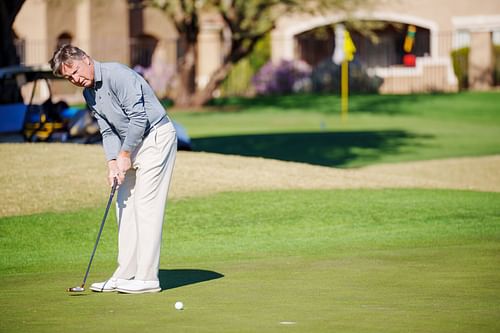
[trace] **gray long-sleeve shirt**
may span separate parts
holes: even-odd
[[[103,145],[107,161],[116,159],[120,150],[133,152],[154,125],[161,121],[163,117],[167,117],[164,109],[147,82],[138,74],[128,67],[118,63],[102,63],[94,60],[94,88],[84,88],[83,94],[87,103],[98,123],[103,139]]]

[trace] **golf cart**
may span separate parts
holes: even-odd
[[[61,142],[84,143],[98,143],[102,140],[96,120],[92,116],[90,111],[85,107],[79,108],[71,107],[64,101],[53,102],[52,86],[59,78],[54,76],[49,66],[15,66],[0,68],[0,128],[0,142]],[[177,133],[179,150],[191,150],[191,141],[185,129],[179,124],[174,122]]]

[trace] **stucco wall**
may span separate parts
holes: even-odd
[[[14,23],[14,29],[18,36],[26,41],[25,58],[27,64],[39,64],[47,62],[48,46],[45,42],[48,30],[47,19],[47,5],[45,0],[27,0],[18,14]]]
[[[49,53],[49,58],[56,47],[57,39],[60,34],[65,32],[70,34],[74,38],[77,34],[75,23],[76,21],[76,13],[74,3],[73,1],[55,0],[49,0],[46,5],[47,25],[46,37],[48,41],[47,45]]]
[[[90,23],[90,29],[91,39],[89,52],[96,58],[103,61],[116,61],[124,63],[128,63],[129,59],[129,55],[128,42],[129,38],[128,7],[126,1],[121,1],[115,0],[111,1],[97,0],[92,0]]]
[[[154,36],[159,42],[159,53],[168,63],[175,64],[177,49],[177,32],[169,20],[160,10],[152,8],[144,8],[137,26],[130,26],[129,4],[127,0],[26,0],[14,23],[14,28],[19,37],[25,40],[28,47],[26,57],[26,64],[38,64],[47,62],[56,46],[58,36],[64,32],[69,33],[72,37],[72,43],[80,47],[96,58],[105,61],[117,61],[129,64],[130,56],[130,38],[144,34]]]
[[[500,30],[500,0],[482,0],[478,1],[464,0],[423,0],[419,1],[409,0],[381,0],[368,9],[358,10],[350,15],[354,18],[365,20],[376,20],[391,21],[417,25],[429,29],[431,33],[431,55],[435,57],[449,56],[450,46],[440,43],[438,39],[439,34],[445,32],[451,33],[459,29],[466,29],[467,24],[457,27],[457,22],[463,22],[464,17],[472,18],[476,16],[484,21],[496,22],[496,26]],[[347,14],[339,12],[332,12],[317,16],[303,15],[284,16],[277,22],[277,26],[272,35],[272,57],[275,62],[281,59],[294,59],[295,46],[293,36],[320,26],[337,23],[346,20]],[[493,22],[489,27],[495,27]]]
[[[174,66],[177,60],[177,35],[175,29],[162,12],[152,8],[144,8],[141,13],[140,26],[131,26],[128,0],[26,0],[14,24],[14,28],[19,36],[26,40],[26,64],[46,63],[52,54],[58,35],[65,31],[73,35],[73,43],[81,47],[94,57],[104,61],[111,60],[129,64],[131,38],[143,34],[154,36],[159,42],[153,57]],[[441,65],[440,73],[446,73],[446,83],[453,85],[449,78],[451,64],[449,55],[453,46],[451,42],[443,43],[440,34],[444,32],[455,33],[459,31],[490,31],[494,29],[500,30],[500,0],[378,0],[373,7],[357,11],[351,15],[359,19],[365,19],[391,21],[417,25],[430,30],[430,58],[421,63],[425,66]],[[285,16],[279,19],[272,35],[272,59],[276,61],[297,58],[295,35],[325,25],[329,25],[345,20],[346,15],[338,11],[316,16],[302,15]],[[198,83],[202,86],[219,63],[222,46],[220,36],[220,27],[213,28],[208,26],[201,29],[198,65]],[[471,38],[475,38],[480,35],[471,33]],[[477,45],[478,41],[471,40],[471,44]]]
[[[384,84],[381,90],[387,92],[404,87],[407,92],[423,90],[430,86],[421,76],[431,75],[441,82],[441,90],[445,91],[456,90],[458,87],[453,75],[450,55],[453,49],[458,32],[466,32],[471,37],[470,45],[476,45],[475,50],[469,55],[478,59],[469,58],[469,62],[475,65],[470,75],[477,77],[481,75],[492,76],[491,48],[487,47],[477,48],[481,43],[485,43],[484,35],[474,33],[478,31],[486,32],[500,29],[500,0],[480,0],[476,1],[466,0],[379,0],[372,7],[350,13],[352,18],[363,20],[370,20],[396,22],[415,25],[430,30],[430,54],[420,61],[422,67],[418,70],[406,70],[408,75],[400,75],[401,70],[397,68],[393,71],[380,71],[384,76]],[[333,12],[315,16],[303,14],[298,14],[282,17],[277,23],[277,27],[272,34],[272,61],[277,62],[283,59],[291,60],[298,58],[296,35],[322,26],[335,24],[346,20],[347,14],[340,12]],[[472,82],[482,82],[480,88],[484,89],[484,82],[492,82],[488,80],[476,80]],[[478,36],[483,36],[481,41],[474,41]],[[435,85],[431,90],[440,90]],[[429,75],[431,68],[433,72]]]
[[[153,57],[170,65],[175,65],[177,58],[177,41],[178,35],[176,30],[172,23],[168,19],[166,15],[158,9],[148,7],[144,9],[143,14],[144,17],[143,22],[143,33],[151,35],[158,39],[159,41],[157,48]]]
[[[423,0],[417,1],[413,0],[384,0],[374,7],[374,11],[399,13],[409,15],[426,19],[436,23],[439,30],[448,32],[454,30],[454,26],[452,21],[452,17],[459,16],[490,15],[500,14],[500,1],[494,0]]]

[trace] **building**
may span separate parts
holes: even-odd
[[[493,74],[500,65],[494,56],[493,48],[495,44],[500,45],[500,2],[496,0],[424,0],[420,1],[400,0],[378,0],[374,5],[352,13],[351,17],[363,22],[384,23],[374,30],[378,40],[373,40],[359,32],[350,31],[357,47],[356,60],[371,74],[383,78],[380,93],[403,93],[437,91],[458,91],[460,83],[453,68],[452,51],[468,46],[466,84],[471,89],[487,89],[496,84],[500,84]],[[14,24],[23,61],[27,64],[40,64],[48,61],[57,45],[68,42],[78,45],[97,59],[119,61],[140,69],[150,67],[155,63],[174,68],[182,54],[182,46],[178,43],[176,30],[160,10],[141,6],[138,0],[27,0]],[[334,25],[346,21],[346,14],[335,12],[316,16],[295,14],[280,18],[272,35],[272,60],[303,60],[312,66],[331,57],[334,45]],[[201,87],[207,82],[210,75],[220,64],[223,41],[222,25],[216,20],[203,20],[199,38],[197,84]],[[415,26],[415,41],[408,62],[404,62],[403,42],[410,26]],[[167,69],[159,76],[166,77]],[[323,34],[315,33],[322,28]]]
[[[472,89],[488,89],[494,84],[500,84],[494,81],[495,61],[493,49],[494,44],[500,45],[500,0],[424,0],[420,1],[400,0],[379,0],[372,7],[352,13],[350,17],[367,22],[387,23],[386,26],[377,30],[378,43],[374,43],[367,37],[355,32],[351,32],[357,51],[356,56],[361,63],[373,73],[384,79],[380,91],[384,93],[400,93],[438,91],[458,91],[458,81],[453,68],[451,53],[455,50],[464,47],[470,47],[468,59],[468,86]],[[272,53],[274,62],[283,59],[302,59],[312,65],[332,54],[334,41],[333,30],[322,39],[314,36],[313,32],[320,27],[330,26],[346,21],[346,14],[332,13],[319,16],[299,15],[285,17],[280,20],[272,35]],[[408,66],[403,65],[403,45],[407,29],[411,25],[416,27],[415,45],[411,53],[415,56],[415,62]]]

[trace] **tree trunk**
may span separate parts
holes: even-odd
[[[4,1],[0,0],[0,68],[3,67],[17,65],[21,62],[17,54],[14,42],[14,33],[12,29],[14,21],[24,2],[24,0],[10,1]],[[16,85],[8,85],[0,88],[0,103],[22,102],[22,98],[20,90]]]
[[[227,77],[235,64],[252,52],[256,44],[265,34],[264,32],[259,38],[259,36],[252,38],[246,46],[240,41],[233,42],[230,53],[226,57],[223,64],[212,74],[208,83],[203,89],[199,90],[195,89],[186,94],[183,99],[178,99],[174,100],[176,105],[184,107],[189,106],[200,107],[208,103],[213,97],[214,92]],[[192,74],[192,78],[195,78],[196,72],[193,66],[193,71],[189,73]],[[193,54],[196,60],[197,53]],[[182,91],[187,93],[187,88]],[[182,76],[181,78],[181,84],[182,82]]]
[[[212,99],[214,91],[216,90],[228,75],[234,65],[230,62],[227,62],[220,67],[212,74],[210,79],[206,86],[202,90],[198,91],[192,99],[192,106],[203,106]]]
[[[24,0],[11,0],[9,1],[0,1],[0,67],[15,65],[19,64],[19,58],[16,52],[14,41],[14,34],[12,27],[14,21],[24,2]]]
[[[185,54],[182,59],[179,63],[178,80],[177,85],[173,99],[175,106],[182,107],[186,107],[192,105],[191,101],[196,91],[196,64],[197,54],[196,43],[189,43],[186,48]]]

